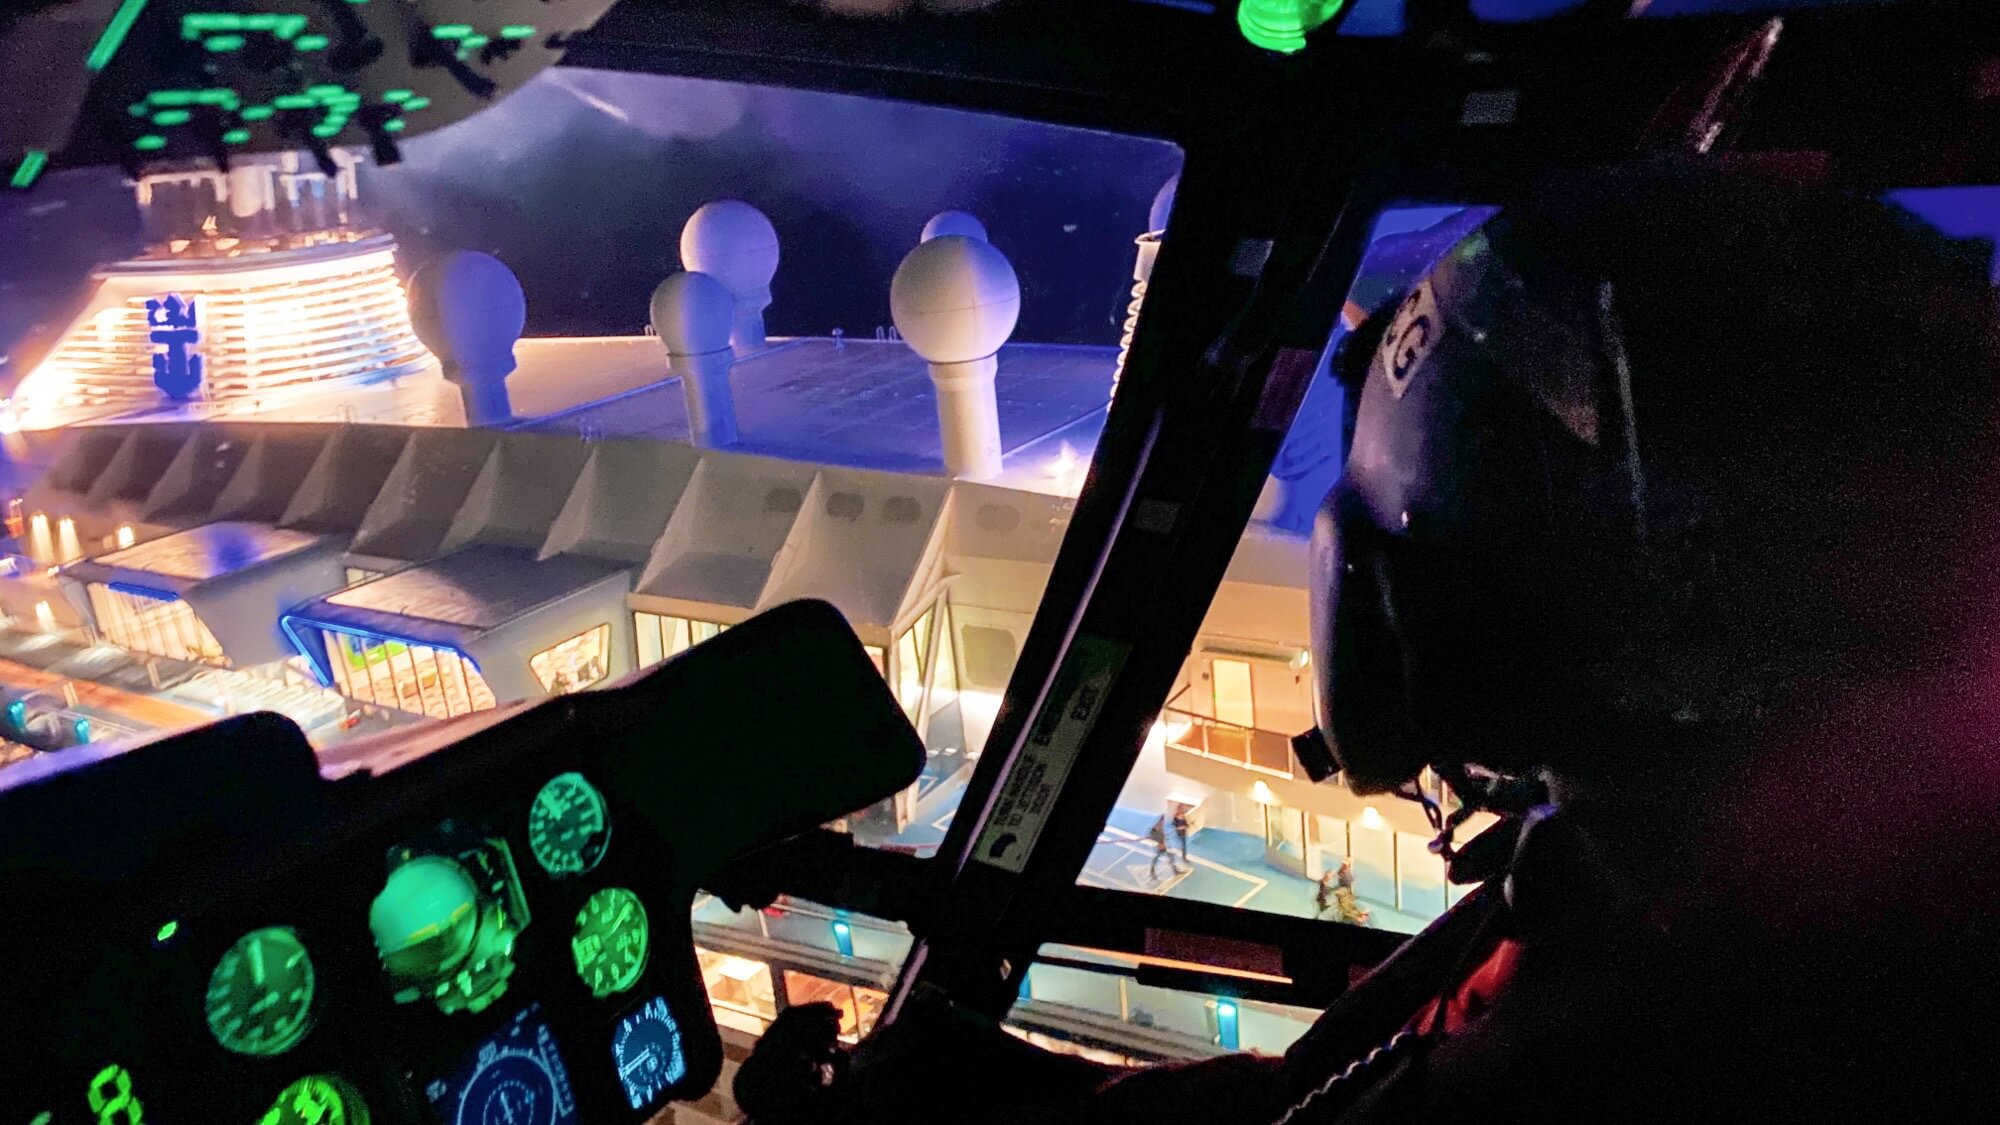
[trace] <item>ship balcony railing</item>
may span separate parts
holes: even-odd
[[[1234,724],[1183,710],[1167,708],[1161,714],[1168,746],[1215,760],[1228,762],[1252,771],[1283,779],[1294,779],[1295,771],[1290,738],[1277,732]]]

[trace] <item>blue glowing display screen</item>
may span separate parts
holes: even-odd
[[[541,1018],[539,1005],[528,1006],[496,1031],[467,1058],[454,1075],[431,1082],[425,1091],[438,1125],[580,1125],[576,1103],[551,1030]]]
[[[614,1062],[629,1104],[634,1110],[650,1108],[672,1086],[686,1077],[687,1069],[680,1029],[664,997],[657,996],[620,1018],[612,1042]]]

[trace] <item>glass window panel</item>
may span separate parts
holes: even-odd
[[[494,696],[483,677],[469,659],[460,655],[458,659],[462,666],[474,710],[493,709],[497,704]]]
[[[374,704],[388,701],[378,699],[373,678],[373,669],[369,661],[372,645],[367,639],[342,633],[337,634],[347,662],[350,681],[353,685],[355,697]]]
[[[203,627],[185,602],[176,603],[167,615],[172,622],[176,643],[194,656],[189,659],[219,661],[220,651],[211,651],[207,630]]]
[[[598,625],[533,655],[529,663],[546,691],[554,696],[585,688],[603,679],[607,673],[610,626],[606,623]]]
[[[392,642],[387,646],[390,650],[388,662],[388,669],[398,706],[402,709],[416,713],[426,713],[420,685],[416,673],[410,644]]]
[[[1107,294],[1134,295],[1134,269],[1152,259],[1134,239],[1149,232],[1148,203],[1181,163],[1171,143],[935,107],[605,71],[587,75],[595,103],[634,110],[695,100],[741,121],[699,158],[716,175],[698,195],[787,161],[812,165],[764,193],[782,237],[827,202],[813,185],[848,184],[895,207],[849,207],[861,257],[891,265],[912,249],[923,217],[966,206],[987,223],[1022,224],[1002,213],[1033,201],[1041,234],[1000,240],[1027,284],[1018,325],[1000,357],[1005,474],[969,491],[947,481],[927,377],[883,319],[884,270],[868,285],[816,284],[809,254],[770,313],[772,334],[797,341],[762,358],[774,377],[739,386],[740,409],[758,432],[759,472],[791,480],[723,498],[737,508],[709,513],[643,470],[618,480],[617,458],[601,458],[590,487],[617,492],[586,512],[550,473],[576,450],[552,447],[586,437],[657,442],[684,413],[678,389],[659,386],[599,399],[610,370],[523,362],[537,411],[560,400],[561,416],[523,417],[521,428],[562,456],[500,457],[481,486],[495,488],[493,536],[467,550],[543,539],[558,510],[596,518],[657,499],[647,514],[671,520],[693,566],[640,573],[685,607],[717,603],[700,584],[715,577],[732,587],[779,551],[805,550],[813,557],[784,560],[801,596],[839,596],[866,567],[866,587],[920,598],[907,661],[890,635],[871,633],[871,659],[900,698],[908,672],[912,715],[938,752],[923,782],[894,800],[884,844],[933,847],[964,789],[951,764],[969,761],[988,738],[1018,643],[1026,634],[1092,454],[1120,361],[1121,324],[1108,315]],[[610,203],[616,224],[563,207],[461,207],[482,243],[526,248],[511,264],[537,293],[639,292],[621,248],[634,237],[674,239],[699,199],[657,178],[619,176],[619,169],[683,143],[628,130],[629,136],[589,138],[570,158],[511,170],[518,177],[599,176],[640,186]],[[457,651],[322,636],[342,690],[357,706],[453,715],[506,702]],[[389,378],[347,388],[338,407],[292,396],[229,396],[259,377],[217,350],[210,370],[216,417],[326,423],[351,405],[379,424],[435,424],[428,404],[410,413]],[[120,598],[107,615],[134,650],[159,649],[226,663],[212,635],[231,630]],[[411,152],[410,182],[369,219],[416,246],[437,202],[465,198],[433,161]],[[586,338],[629,333],[634,313],[617,301],[540,302],[525,336]],[[978,650],[942,611],[934,580],[937,546],[967,557],[967,573],[953,576],[996,643]],[[720,634],[725,625],[657,615],[624,654],[649,665]],[[173,216],[148,214],[146,256],[234,257],[292,245],[218,245],[212,232],[164,233]],[[857,519],[828,521],[801,509],[800,495],[822,468],[865,478]],[[630,565],[661,530],[592,525],[566,551]],[[511,99],[467,120],[479,149],[533,127],[549,100]],[[842,143],[801,153],[789,134],[799,122],[839,122]],[[833,384],[880,387],[882,394],[819,401],[792,391]],[[76,251],[106,263],[139,253],[119,236]],[[339,200],[307,171],[293,195],[331,205]],[[510,672],[554,636],[493,657]],[[570,349],[587,366],[615,358],[615,347]],[[381,579],[359,565],[328,576],[358,584]],[[803,514],[834,534],[791,538]],[[242,299],[293,299],[276,283]],[[1057,433],[1071,446],[1058,451],[1030,436]],[[534,246],[563,247],[559,270]],[[905,145],[911,131],[953,143]],[[53,309],[82,294],[46,292]],[[101,189],[119,190],[115,171],[103,170]],[[832,970],[785,966],[839,982]],[[866,984],[851,980],[858,1013]],[[563,193],[528,192],[542,204]]]
[[[334,686],[342,695],[353,698],[356,694],[349,682],[348,662],[336,634],[321,632],[319,636],[320,644],[325,651]]]
[[[434,649],[420,647],[412,649],[412,660],[424,712],[434,717],[449,718],[452,712],[443,692]]]
[[[770,965],[762,961],[730,953],[722,953],[696,948],[706,990],[719,1021],[758,1034],[777,1014],[774,985]],[[748,1018],[749,1026],[730,1020],[730,1016]]]
[[[348,654],[350,679],[355,683],[357,697],[378,705],[393,705],[393,700],[378,690],[379,686],[376,678],[377,666],[371,658],[380,652],[380,647],[366,638],[341,634],[343,642]]]
[[[470,714],[474,710],[464,672],[463,665],[455,653],[439,651],[433,653],[433,658],[440,673],[448,708],[452,715]]]
[[[663,661],[666,655],[662,640],[662,618],[658,615],[641,611],[634,613],[636,654],[637,664],[640,668],[650,667]]]
[[[898,638],[896,660],[897,696],[905,711],[914,721],[916,710],[920,704],[923,686],[920,659],[913,629],[906,631]]]
[[[918,666],[921,671],[928,671],[928,665],[931,642],[932,611],[927,609],[915,624],[912,631],[915,639]]]
[[[934,665],[932,690],[928,706],[934,712],[941,708],[956,703],[959,692],[959,681],[949,608],[942,611],[942,620],[938,635],[938,645]]]

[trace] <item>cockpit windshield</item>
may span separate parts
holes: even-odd
[[[1063,710],[1053,688],[1079,642],[1026,659],[1038,611],[1059,603],[1057,553],[1107,467],[1098,454],[1158,262],[1172,258],[1183,151],[1173,140],[856,94],[553,64],[440,129],[425,123],[461,90],[443,80],[357,92],[324,80],[267,99],[206,78],[119,94],[112,164],[22,157],[0,215],[0,792],[170,732],[264,710],[296,722],[330,783],[361,772],[383,733],[412,732],[397,766],[450,743],[440,724],[627,683],[783,604],[824,600],[858,636],[874,672],[849,650],[858,681],[884,685],[924,748],[915,782],[828,825],[844,854],[936,873],[1003,785],[1035,786],[1002,733]],[[1179,664],[1156,713],[1122,728],[1137,760],[1099,828],[1096,803],[1059,889],[1357,943],[1420,931],[1474,889],[1450,883],[1436,821],[1462,804],[1432,770],[1401,800],[1314,781],[1293,740],[1315,725],[1308,548],[1316,511],[1342,473],[1356,411],[1340,348],[1494,214],[1511,181],[1410,164],[1409,179],[1364,197],[1368,237],[1331,332],[1288,343],[1301,404],[1240,496],[1256,505],[1228,563],[1203,579],[1192,644],[1147,656]],[[1313,1015],[1268,996],[1337,984],[1063,939],[1001,965],[1017,1037],[1109,1063],[1285,1050]],[[916,940],[907,924],[786,894],[758,910],[690,885],[687,934],[731,1066],[786,1009],[826,1001],[853,1042],[882,1018]],[[317,25],[232,10],[166,28],[214,56],[328,49]],[[605,797],[564,771],[529,831],[582,838],[575,855],[533,856],[551,881],[603,858]],[[2000,191],[1931,178],[1890,198],[1947,235],[2000,236]],[[566,43],[531,26],[437,25],[426,66],[506,65],[516,51]],[[1458,125],[1474,141],[1540,107],[1528,69],[1468,92]],[[1396,35],[1409,24],[1404,0],[1354,0],[1327,42]],[[561,1015],[525,1006],[491,1030],[493,1051],[541,1052]],[[830,740],[818,714],[741,714],[742,727],[794,745]],[[1641,0],[1630,14],[1657,17],[1825,5],[1738,0]],[[1470,15],[1494,24],[1562,16],[1583,0],[1479,0]],[[1245,224],[1229,267],[1247,292],[1283,234]],[[576,932],[615,937],[626,901],[588,897]],[[590,965],[598,998],[633,986],[643,954]],[[429,1102],[466,1104],[479,1075],[439,1071]],[[252,931],[236,961],[290,953],[284,930]],[[617,1031],[665,1073],[669,1054],[638,1021]],[[674,1120],[724,1120],[735,1108],[719,1093]],[[1266,79],[1304,45],[1268,47]],[[691,730],[674,754],[720,753]],[[262,142],[286,122],[293,149]],[[1171,378],[1213,377],[1189,359]]]
[[[495,108],[401,144],[397,164],[331,148],[332,175],[305,152],[156,166],[63,168],[0,200],[0,323],[0,406],[7,508],[0,663],[2,759],[27,772],[238,712],[276,710],[304,728],[330,777],[354,768],[342,747],[367,736],[605,685],[697,646],[769,607],[807,596],[840,608],[925,742],[929,763],[912,787],[830,826],[867,845],[927,856],[941,843],[997,713],[1093,455],[1172,205],[1181,152],[1169,142],[867,98],[652,75],[562,67],[544,72]],[[702,966],[722,1023],[753,1034],[781,1003],[838,995],[864,1032],[910,941],[904,928],[784,899],[773,911],[735,913],[704,897],[694,913]],[[784,716],[785,737],[813,738],[813,715]],[[815,959],[845,952],[847,968],[830,976]]]

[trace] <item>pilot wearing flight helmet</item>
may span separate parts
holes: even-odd
[[[848,1054],[805,1008],[738,1078],[738,1097],[759,1125],[788,1121],[1395,1122],[1458,1120],[1849,1120],[1930,1116],[1987,1094],[2000,1044],[1989,1008],[2000,992],[2000,562],[2000,331],[1987,246],[1950,242],[1896,208],[1866,198],[1676,164],[1626,167],[1542,184],[1458,244],[1355,338],[1371,345],[1345,474],[1320,510],[1311,553],[1318,725],[1348,784],[1365,793],[1400,789],[1428,765],[1507,816],[1475,931],[1448,914],[1421,943],[1453,952],[1434,992],[1410,997],[1385,970],[1350,990],[1283,1059],[1247,1056],[1125,1071],[1035,1051],[969,1015],[912,1001],[902,1018]]]

